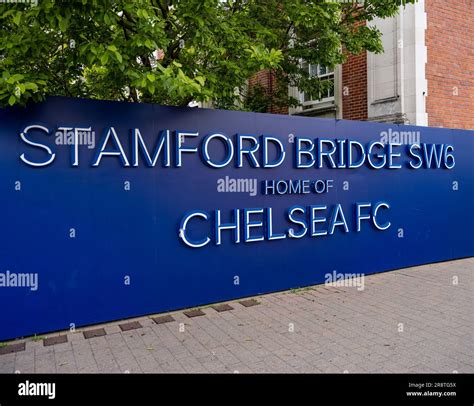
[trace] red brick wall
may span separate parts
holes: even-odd
[[[343,119],[358,120],[368,120],[368,114],[367,73],[367,52],[363,51],[360,55],[349,55],[347,61],[342,66],[342,81],[341,85],[342,101],[342,113]],[[359,22],[358,26],[366,25],[366,22]]]
[[[268,88],[270,83],[270,72],[267,70],[264,70],[260,71],[254,75],[249,79],[249,88],[258,84]]]
[[[427,17],[426,43],[428,55],[428,62],[426,66],[426,75],[428,83],[428,93],[426,102],[429,126],[437,126],[470,129],[474,129],[474,25],[473,21],[474,5],[474,0],[426,0],[425,9]]]
[[[344,119],[357,120],[367,120],[368,116],[367,78],[367,54],[365,51],[358,55],[350,55],[346,63],[342,65],[342,110]]]
[[[268,70],[262,70],[250,78],[248,84],[250,88],[258,84],[263,86],[267,90],[268,94],[272,94],[273,90],[275,89],[276,83],[276,79],[275,74]],[[288,114],[288,107],[278,107],[273,105],[268,109],[268,113],[279,114]]]

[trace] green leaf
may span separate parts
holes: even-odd
[[[59,27],[62,32],[66,32],[69,25],[69,23],[67,19],[63,18],[60,18],[58,22]]]
[[[24,88],[28,90],[33,90],[34,92],[38,91],[38,87],[35,83],[29,82],[28,82],[24,84]]]
[[[145,46],[150,49],[154,49],[155,47],[155,45],[153,41],[149,39],[146,39],[144,43]]]
[[[7,81],[8,83],[13,84],[20,81],[24,79],[24,76],[21,74],[13,74]]]
[[[11,10],[8,10],[4,13],[3,14],[1,18],[2,19],[4,19],[10,15],[11,15],[16,12],[15,11],[14,9],[9,9]]]
[[[206,85],[205,84],[205,78],[201,76],[197,76],[196,78],[195,76],[195,80],[202,86]]]
[[[20,25],[22,13],[21,12],[17,12],[13,18],[13,22],[18,26]]]
[[[8,100],[8,104],[11,106],[13,106],[16,102],[16,97],[13,95],[12,94]]]
[[[140,18],[147,19],[149,18],[148,11],[147,13],[146,9],[138,9],[137,12],[137,14]]]
[[[109,55],[108,53],[104,53],[100,58],[100,63],[101,61],[102,65],[106,65],[109,59]]]

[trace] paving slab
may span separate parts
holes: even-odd
[[[221,373],[262,373],[266,372],[309,373],[388,373],[434,373],[474,373],[474,258],[408,268],[364,277],[364,287],[319,285],[213,305],[211,311],[196,309],[127,321],[121,321],[82,329],[75,332],[63,332],[40,341],[29,338],[0,345],[0,373],[34,373],[47,372],[88,373],[107,372],[130,373]]]

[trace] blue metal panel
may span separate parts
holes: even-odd
[[[52,98],[44,103],[0,111],[0,274],[38,274],[38,290],[25,287],[0,287],[0,340],[129,317],[155,313],[324,282],[326,273],[371,273],[473,255],[474,204],[474,133],[468,131],[198,109],[180,108],[61,98]],[[96,133],[96,145],[107,127],[113,126],[130,160],[131,129],[138,127],[150,151],[160,131],[166,129],[199,132],[199,137],[186,139],[186,145],[197,145],[208,134],[218,132],[232,137],[236,134],[272,135],[281,139],[287,154],[284,163],[275,168],[251,168],[246,159],[241,169],[232,164],[220,169],[208,167],[197,153],[184,153],[182,167],[146,167],[141,156],[139,167],[123,167],[117,157],[103,157],[98,167],[91,167],[97,148],[79,147],[80,165],[72,168],[69,145],[55,145],[55,128],[60,127],[91,127]],[[356,169],[295,169],[292,136],[359,141],[363,145],[380,140],[384,131],[409,131],[420,136],[420,143],[454,145],[455,168],[407,168],[406,145],[399,148],[401,169],[374,169],[366,165]],[[185,213],[195,209],[212,213],[220,208],[224,222],[230,222],[232,209],[272,208],[274,233],[285,233],[294,225],[287,220],[288,208],[295,205],[328,205],[328,218],[334,205],[342,204],[350,232],[337,226],[333,235],[248,243],[233,243],[231,231],[224,231],[221,245],[215,246],[212,222],[194,218],[187,232],[194,238],[210,235],[212,242],[201,248],[189,248],[179,237],[179,227]],[[334,186],[329,193],[319,194],[268,196],[262,194],[261,182],[266,179],[332,179]],[[355,232],[355,202],[388,202],[391,208],[380,210],[380,222],[390,221],[391,226],[383,232],[363,221],[361,232]],[[52,135],[32,132],[29,139],[49,145],[56,154],[53,164],[43,167],[30,167],[18,158],[24,153],[33,161],[46,160],[46,152],[21,140],[20,133],[26,126],[40,123],[52,131]],[[217,192],[217,180],[225,177],[258,179],[257,196],[247,193]],[[216,142],[210,150],[220,160],[225,151]],[[124,190],[125,181],[130,182],[130,191]],[[70,238],[70,228],[75,230],[75,238]],[[239,285],[234,284],[234,276],[239,276]],[[128,275],[131,284],[123,283]],[[350,190],[343,189],[346,181]]]

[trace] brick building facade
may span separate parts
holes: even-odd
[[[359,55],[351,55],[346,63],[342,65],[342,111],[344,119],[357,120],[366,120],[368,116],[367,97],[367,56],[365,52]]]
[[[384,53],[377,55],[365,52],[359,55],[351,56],[345,64],[336,67],[333,72],[315,69],[317,74],[322,72],[322,78],[334,80],[334,92],[321,100],[308,100],[294,88],[289,89],[290,94],[303,102],[301,107],[286,109],[269,108],[269,112],[274,113],[375,121],[418,125],[474,129],[474,0],[418,0],[417,4],[401,7],[399,15],[388,19],[377,19],[369,23],[381,30]],[[275,80],[269,72],[263,71],[250,80],[249,86],[259,83],[271,92]]]
[[[425,39],[428,52],[428,61],[426,67],[426,74],[428,85],[427,101],[428,121],[430,126],[474,129],[474,0],[426,0],[427,28],[425,35]]]

